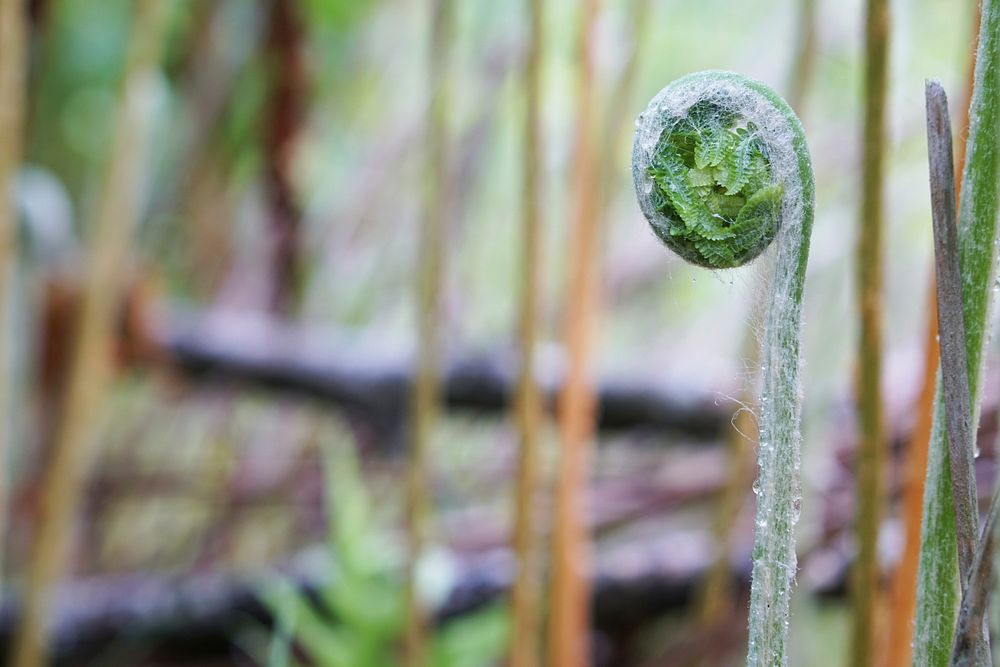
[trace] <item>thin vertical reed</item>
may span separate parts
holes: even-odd
[[[592,39],[598,10],[598,0],[584,0],[579,17],[577,71],[577,118],[575,126],[572,188],[574,221],[569,233],[569,282],[567,288],[565,331],[568,365],[564,387],[560,399],[559,427],[562,446],[556,476],[548,647],[548,664],[554,667],[583,667],[589,663],[590,564],[589,543],[586,527],[586,492],[594,431],[595,407],[591,371],[598,285],[597,248],[598,198],[594,132]]]
[[[72,533],[72,520],[83,489],[91,443],[98,418],[101,401],[108,389],[112,367],[108,358],[118,306],[121,302],[121,270],[127,256],[132,229],[140,213],[140,187],[145,157],[150,81],[158,62],[165,24],[172,4],[154,0],[137,0],[134,6],[134,19],[115,123],[116,130],[93,223],[90,256],[84,289],[78,336],[73,354],[63,415],[43,477],[37,527],[26,577],[22,620],[15,639],[12,663],[15,667],[39,667],[46,663],[46,626],[51,588],[62,576],[67,549]]]
[[[427,616],[419,591],[419,565],[426,544],[429,518],[429,503],[427,485],[428,448],[438,415],[440,395],[439,368],[439,319],[447,209],[446,192],[448,175],[447,128],[447,65],[452,31],[453,7],[451,0],[433,0],[428,67],[429,102],[426,135],[426,197],[418,247],[418,275],[416,297],[418,347],[417,354],[417,371],[411,406],[411,439],[408,466],[407,499],[409,552],[407,580],[406,634],[405,658],[407,667],[422,667],[427,664]]]
[[[509,655],[510,667],[537,667],[539,663],[539,612],[540,592],[537,529],[534,520],[539,478],[539,429],[541,422],[541,406],[539,390],[534,371],[536,342],[538,337],[540,230],[539,214],[540,146],[541,47],[543,43],[543,0],[527,0],[529,27],[523,81],[525,96],[522,177],[522,264],[520,283],[519,324],[520,364],[517,393],[516,416],[520,444],[515,499],[514,547],[517,557],[517,571],[512,596],[512,627]]]
[[[890,21],[888,0],[867,0],[864,93],[864,123],[862,141],[862,187],[859,217],[860,226],[856,258],[858,300],[861,326],[858,354],[857,396],[860,430],[856,459],[857,481],[857,508],[855,532],[857,544],[857,556],[852,574],[851,588],[854,611],[852,618],[852,664],[862,667],[873,663],[878,619],[877,611],[879,576],[877,545],[879,528],[884,509],[883,484],[885,449],[881,395],[881,350],[883,196],[888,58]]]

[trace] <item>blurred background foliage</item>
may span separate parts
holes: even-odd
[[[408,361],[413,344],[415,248],[424,185],[423,138],[427,100],[428,3],[415,0],[171,0],[161,65],[141,90],[153,127],[141,184],[142,211],[128,266],[119,268],[154,337],[177,312],[226,313],[244,333],[261,327],[275,275],[271,246],[282,187],[297,220],[292,305],[274,318],[326,333],[323,344],[375,365]],[[130,356],[132,339],[118,341],[114,394],[104,405],[85,498],[78,510],[71,578],[150,575],[183,579],[222,571],[269,583],[276,568],[291,578],[261,586],[279,632],[252,620],[231,626],[232,646],[216,664],[282,664],[329,650],[321,665],[393,664],[391,657],[358,662],[329,633],[281,644],[322,620],[294,583],[300,562],[335,562],[349,577],[319,592],[358,640],[397,619],[350,618],[347,612],[383,601],[396,615],[404,468],[399,442],[318,400],[230,382],[192,380],[163,360]],[[699,69],[735,69],[787,93],[795,60],[798,0],[671,0],[651,3],[644,41],[637,46],[632,18],[639,0],[604,0],[595,32],[596,85],[608,203],[601,221],[602,308],[595,362],[601,375],[656,385],[693,401],[706,396],[728,415],[748,373],[742,342],[752,315],[755,267],[708,274],[666,253],[648,231],[631,193],[631,121],[663,84]],[[54,394],[43,373],[73,328],[59,315],[52,285],[77,286],[112,139],[134,1],[34,0],[31,5],[31,50],[25,164],[19,187],[24,262],[17,330],[23,338],[18,420],[6,581],[17,582],[25,562]],[[525,39],[525,13],[517,2],[457,1],[449,79],[449,224],[440,327],[449,353],[489,353],[509,362],[516,345],[522,95],[518,76]],[[819,1],[810,82],[797,109],[806,127],[817,175],[817,215],[806,295],[804,497],[799,543],[850,552],[849,537],[826,536],[828,513],[852,501],[838,481],[854,434],[850,404],[855,332],[851,260],[860,181],[861,0]],[[961,101],[971,49],[974,1],[896,0],[893,5],[888,173],[884,393],[891,436],[905,435],[919,385],[931,244],[924,130],[923,79],[935,76]],[[505,545],[516,443],[506,415],[448,414],[435,433],[431,455],[435,545],[429,576],[443,592],[480,569],[479,555],[511,569]],[[574,0],[547,0],[543,54],[543,365],[559,369],[575,97]],[[722,452],[684,434],[637,430],[601,435],[592,485],[607,489],[640,481],[663,493],[724,469]],[[711,558],[712,492],[692,502],[602,526],[598,566],[625,558],[666,559],[666,568],[697,569]],[[844,664],[844,599],[818,602],[805,564],[798,589],[793,664]],[[675,664],[664,650],[691,620],[690,604],[636,628],[626,647],[594,649],[615,664]],[[123,633],[87,664],[158,664],[155,641],[145,645]],[[474,651],[502,645],[503,615],[488,606]],[[629,100],[612,94],[636,45],[638,64]],[[556,454],[554,434],[546,432],[546,471]],[[435,665],[487,665],[472,658],[435,661]],[[888,550],[899,541],[894,517],[888,517]],[[291,13],[292,30],[276,30],[281,11]],[[290,142],[273,139],[290,122]]]

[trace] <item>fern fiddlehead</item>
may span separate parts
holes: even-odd
[[[639,205],[659,239],[685,260],[707,268],[723,269],[748,264],[773,243],[773,273],[762,341],[762,393],[760,401],[756,525],[753,561],[748,665],[787,665],[786,646],[789,602],[796,566],[793,531],[799,513],[800,383],[801,304],[814,207],[814,176],[802,126],[786,102],[765,85],[734,73],[711,71],[687,75],[665,87],[639,116],[633,150],[633,176]]]

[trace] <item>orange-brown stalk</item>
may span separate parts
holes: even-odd
[[[556,476],[548,647],[548,664],[554,667],[584,667],[589,663],[590,567],[589,538],[586,527],[586,494],[595,421],[595,401],[591,375],[591,362],[598,295],[597,236],[598,211],[600,204],[595,156],[592,41],[599,0],[584,0],[578,26],[577,95],[572,189],[574,222],[569,233],[569,282],[567,288],[565,331],[567,355],[567,370],[564,387],[560,397],[559,428],[562,446]]]
[[[109,356],[118,307],[122,298],[121,270],[127,256],[132,227],[139,215],[139,198],[149,115],[146,106],[149,81],[157,65],[166,20],[173,5],[156,0],[138,0],[134,6],[134,19],[115,123],[115,135],[94,220],[88,268],[84,288],[79,327],[68,378],[68,388],[61,420],[42,479],[38,521],[25,583],[22,621],[16,636],[11,664],[17,667],[40,667],[46,662],[45,629],[51,586],[61,578],[75,510],[79,503],[88,462],[88,454],[99,415],[100,401],[110,385],[111,366]]]
[[[891,613],[885,614],[888,622],[886,666],[891,667],[904,667],[911,664],[913,623],[916,606],[916,584],[919,560],[923,497],[939,357],[935,270],[931,267],[929,271],[929,280],[927,300],[927,322],[924,341],[924,370],[921,382],[921,389],[914,407],[916,418],[910,438],[905,450],[906,459],[903,466],[902,515],[904,527],[904,549],[900,560],[892,575],[889,594]],[[964,119],[959,129],[959,138],[966,136],[969,121],[968,110],[972,92],[980,18],[979,3],[975,2],[972,46],[969,52],[964,96],[959,108],[964,110]],[[955,164],[956,186],[956,199],[960,196],[962,181],[962,166],[965,162],[966,142],[958,139]]]

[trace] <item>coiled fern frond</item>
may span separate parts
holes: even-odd
[[[638,202],[653,231],[667,246],[689,262],[718,270],[747,264],[771,246],[774,265],[761,344],[762,391],[759,420],[759,476],[753,487],[758,494],[752,580],[748,665],[787,665],[786,643],[790,595],[796,569],[793,531],[799,515],[800,381],[801,303],[814,209],[814,176],[802,126],[788,105],[767,86],[734,73],[711,71],[688,75],[663,88],[639,117],[633,150],[633,174]]]

